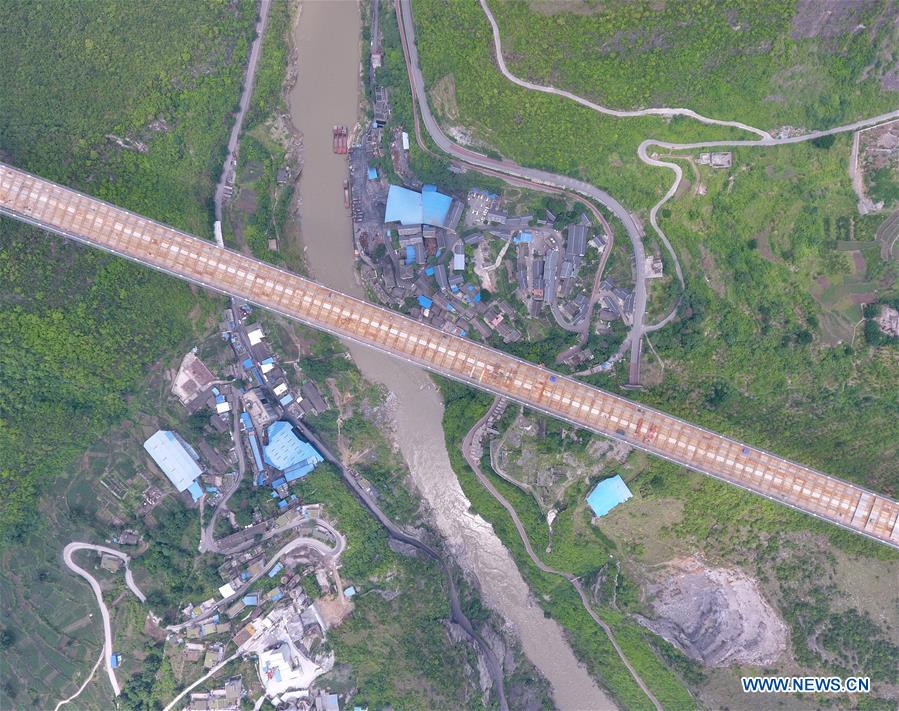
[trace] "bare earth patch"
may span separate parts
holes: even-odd
[[[772,664],[785,652],[788,637],[786,625],[772,606],[764,599],[755,580],[736,568],[709,568],[696,557],[671,560],[646,588],[655,619],[637,618],[641,623],[676,646],[691,658],[707,666],[717,667],[747,664],[763,666]]]

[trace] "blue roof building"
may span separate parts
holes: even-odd
[[[619,504],[624,502],[631,498],[632,494],[619,474],[598,483],[586,499],[595,516],[600,517],[606,515]]]
[[[145,441],[143,446],[179,493],[188,490],[195,501],[201,497],[203,493],[196,481],[202,472],[197,462],[198,456],[173,432],[160,430],[153,434],[149,439]]]
[[[269,426],[268,431],[269,444],[264,447],[264,458],[269,465],[283,472],[285,481],[289,482],[307,475],[324,459],[311,444],[300,439],[295,433],[289,422],[279,421]]]
[[[420,193],[398,186],[392,185],[389,188],[384,223],[398,222],[403,225],[427,224],[441,227],[445,226],[453,198],[438,192],[434,186],[425,185]]]
[[[283,566],[279,561],[271,570],[268,574],[268,578],[273,578],[279,574],[283,570]]]
[[[419,295],[417,298],[419,303],[421,307],[425,309],[429,309],[433,305],[433,301],[428,297],[424,295]]]
[[[373,167],[369,167],[368,169],[367,176],[369,180],[375,180],[379,177],[378,176],[377,170]]]

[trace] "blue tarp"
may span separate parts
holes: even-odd
[[[435,272],[435,268],[432,266],[430,266],[425,269],[425,274],[429,276],[433,276]]]
[[[376,180],[378,176],[377,171],[374,167],[370,167],[369,166],[367,175],[369,180]]]
[[[604,516],[619,504],[629,499],[633,496],[619,474],[599,483],[587,497],[587,501],[596,516]]]
[[[433,305],[433,301],[428,297],[424,295],[418,295],[418,302],[422,308],[429,308]]]
[[[253,367],[253,363],[251,358],[246,358],[243,362],[243,367],[248,370]]]
[[[405,249],[405,259],[407,263],[414,262],[416,257],[415,252],[415,248],[411,245],[407,245]]]
[[[278,502],[278,508],[282,510],[286,508],[288,504],[286,500],[282,500]]]
[[[284,597],[284,593],[280,590],[277,591],[270,595],[270,599],[272,602],[276,602],[283,598]]]
[[[391,185],[389,189],[384,221],[386,223],[398,222],[404,225],[427,224],[437,226],[445,226],[446,219],[452,202],[452,198],[437,192],[435,186],[424,186],[422,194],[399,186]]]
[[[187,491],[188,491],[195,502],[199,500],[203,496],[203,492],[198,482],[194,481],[187,487]]]
[[[344,591],[344,595],[348,598],[349,598],[353,597],[356,593],[354,586],[348,586]]]

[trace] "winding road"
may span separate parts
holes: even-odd
[[[397,0],[397,15],[401,38],[406,56],[411,87],[425,127],[429,135],[440,150],[469,165],[497,172],[533,183],[580,194],[603,205],[622,222],[630,239],[635,259],[635,280],[634,323],[622,347],[630,344],[632,362],[639,363],[640,345],[647,299],[646,281],[644,272],[645,254],[642,241],[643,232],[627,209],[608,193],[581,180],[536,169],[523,167],[511,161],[493,159],[460,146],[449,139],[440,127],[429,107],[415,42],[414,24],[409,0]]]
[[[80,542],[71,542],[63,549],[63,557],[66,567],[74,573],[86,579],[95,595],[100,609],[104,630],[104,640],[103,655],[107,674],[115,696],[119,696],[121,691],[111,663],[111,658],[114,650],[113,646],[111,624],[108,608],[103,600],[101,587],[96,579],[87,571],[73,562],[73,554],[80,550],[88,550],[117,557],[125,563],[125,582],[128,587],[142,603],[146,602],[146,597],[136,584],[129,566],[130,556],[117,550],[108,547]],[[85,681],[78,693],[87,685]]]
[[[600,618],[593,608],[579,580],[570,573],[555,569],[543,563],[533,550],[526,531],[514,507],[502,495],[484,474],[480,466],[480,458],[483,451],[481,441],[483,427],[490,418],[496,408],[500,406],[502,399],[498,397],[481,419],[476,422],[463,439],[462,452],[467,463],[480,482],[503,507],[511,517],[524,547],[533,564],[543,572],[565,578],[576,590],[586,611],[596,623],[603,629],[619,657],[637,684],[653,704],[657,711],[663,711],[663,708],[624,654],[618,643],[610,626]]]
[[[439,564],[443,571],[449,588],[450,617],[479,648],[491,677],[501,711],[509,711],[504,688],[503,667],[488,643],[474,628],[471,622],[462,610],[458,589],[450,566],[436,549],[401,529],[383,512],[374,499],[359,482],[356,473],[344,465],[303,421],[289,414],[288,418],[297,429],[322,455],[328,462],[337,467],[346,483],[366,509],[370,511],[392,538],[415,548]]]
[[[625,207],[605,191],[573,178],[520,166],[511,161],[492,159],[455,144],[443,132],[430,110],[415,44],[414,24],[409,0],[397,0],[397,15],[414,101],[418,105],[426,130],[439,149],[466,164],[583,195],[604,205],[623,222],[632,244],[635,261],[635,286],[634,323],[614,359],[630,349],[630,385],[639,385],[639,365],[643,333],[659,330],[676,317],[679,302],[657,323],[648,326],[644,324],[647,298],[644,264],[643,232]],[[648,139],[638,146],[638,157],[647,165],[669,169],[676,175],[672,186],[650,211],[650,223],[672,260],[677,278],[683,289],[685,283],[678,257],[657,219],[660,208],[675,195],[683,179],[683,171],[678,164],[653,157],[649,152],[650,146],[672,151],[746,146],[767,147],[803,142],[834,134],[855,131],[899,118],[899,110],[886,113],[838,127],[778,138],[767,131],[738,121],[710,118],[689,109],[662,107],[633,110],[617,110],[603,106],[563,89],[533,83],[517,77],[508,69],[503,54],[499,27],[485,0],[479,0],[492,31],[497,68],[507,80],[525,89],[559,96],[602,114],[621,118],[654,116],[665,117],[684,116],[704,124],[733,128],[755,134],[757,140],[723,140],[681,144]],[[598,371],[598,366],[581,373],[588,374]]]

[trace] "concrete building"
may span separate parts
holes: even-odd
[[[559,262],[559,254],[558,250],[554,249],[546,253],[544,269],[544,298],[547,303],[552,304],[556,302],[558,268]]]
[[[199,458],[195,451],[174,432],[159,430],[142,445],[179,493],[188,490],[194,501],[198,501],[203,494],[197,480],[203,472],[198,463]]]

